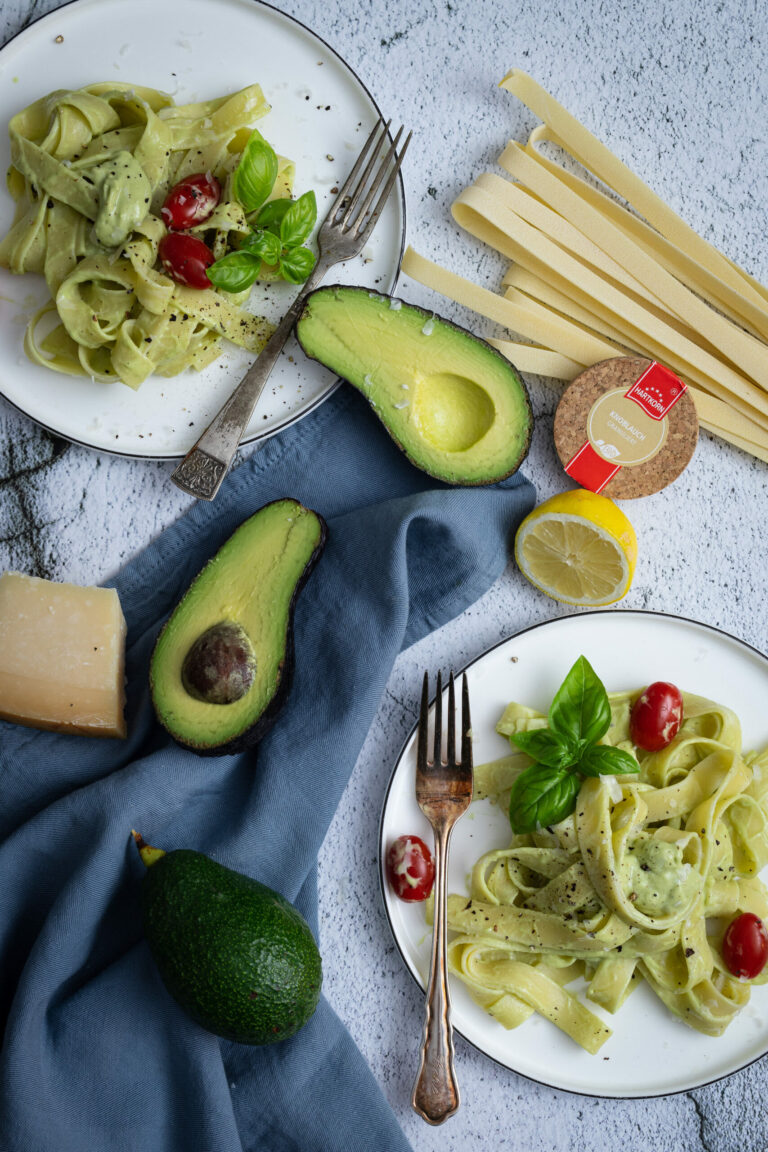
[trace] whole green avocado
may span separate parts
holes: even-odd
[[[147,870],[142,880],[141,898],[145,936],[166,988],[185,1011],[204,1028],[224,1038],[248,1045],[269,1044],[292,1036],[311,1018],[318,1003],[322,981],[321,958],[309,926],[296,909],[276,891],[193,850],[162,851],[148,846],[136,832],[134,836]]]

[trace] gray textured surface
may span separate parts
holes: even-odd
[[[768,93],[768,18],[761,0],[665,3],[639,0],[621,11],[607,0],[529,0],[494,6],[466,0],[435,3],[287,0],[282,6],[327,39],[359,73],[389,115],[413,123],[418,135],[406,166],[410,240],[418,250],[492,288],[498,285],[501,262],[454,226],[448,208],[459,188],[492,162],[509,135],[520,139],[533,122],[526,109],[495,86],[509,67],[522,66],[552,91],[700,231],[761,279],[768,277],[765,206],[768,187],[764,107]],[[458,666],[521,627],[559,615],[558,606],[530,589],[512,566],[481,603],[400,658],[321,857],[321,942],[326,961],[326,992],[363,1050],[415,1149],[459,1152],[471,1146],[535,1152],[577,1150],[766,1152],[768,1067],[764,1061],[720,1084],[672,1098],[612,1103],[550,1091],[507,1072],[457,1040],[458,1067],[464,1103],[460,1114],[441,1129],[429,1129],[410,1112],[408,1103],[421,1027],[422,1000],[394,949],[379,901],[376,864],[377,821],[390,766],[414,720],[418,684],[423,667]],[[53,440],[0,403],[0,566],[86,583],[107,578],[185,508],[187,501],[167,481],[170,465],[136,463],[94,454]],[[768,573],[765,545],[766,468],[705,434],[690,468],[668,491],[626,506],[641,542],[635,584],[622,606],[676,612],[719,626],[765,650]],[[529,379],[538,425],[526,470],[544,498],[564,486],[550,437],[558,390],[544,381]],[[0,35],[5,40],[31,20],[57,7],[55,0],[3,0]],[[403,280],[403,295],[436,306],[436,297]],[[448,304],[440,307],[486,335],[492,330]]]

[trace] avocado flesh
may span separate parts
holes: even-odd
[[[491,484],[515,472],[527,453],[532,427],[532,415],[526,388],[513,366],[492,347],[469,332],[418,307],[363,288],[332,286],[311,293],[295,330],[305,353],[340,375],[363,393],[395,441],[418,468],[447,483],[468,485]]]
[[[153,702],[159,720],[177,741],[203,755],[231,753],[258,742],[271,725],[287,693],[292,665],[292,614],[295,600],[319,555],[325,540],[325,525],[321,517],[292,499],[283,499],[264,506],[240,526],[196,578],[172,614],[159,637],[151,660],[150,679]],[[208,630],[223,623],[238,625],[248,638],[256,664],[250,686],[241,698],[226,704],[210,703],[193,696],[185,687],[182,674],[185,659],[193,646]]]
[[[319,999],[322,977],[320,955],[310,929],[296,909],[277,892],[194,851],[180,850],[163,854],[148,869],[142,881],[141,896],[145,935],[165,986],[177,1002],[194,1020],[216,1035],[245,1044],[260,1045],[282,1040],[296,1032],[312,1015]]]

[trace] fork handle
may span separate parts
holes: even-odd
[[[171,475],[171,479],[177,486],[190,495],[207,500],[214,498],[230,466],[257,402],[282,349],[303,307],[306,297],[321,281],[331,265],[320,257],[303,287],[257,358],[245,374],[241,381],[197,441]]]
[[[458,1110],[460,1102],[459,1091],[454,1068],[454,1055],[450,1015],[450,998],[447,979],[446,919],[447,861],[448,847],[452,826],[435,828],[435,899],[430,974],[426,1000],[426,1018],[420,1065],[412,1095],[412,1107],[431,1125],[441,1124]]]

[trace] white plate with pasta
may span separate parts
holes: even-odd
[[[767,859],[768,757],[748,755],[768,748],[768,658],[746,644],[707,625],[668,615],[620,610],[573,615],[535,626],[501,643],[468,666],[475,766],[499,761],[501,768],[479,774],[500,795],[475,801],[454,830],[449,863],[449,894],[453,894],[453,961],[470,980],[450,975],[455,1030],[501,1065],[555,1088],[604,1097],[645,1097],[686,1091],[733,1073],[768,1052],[768,987],[729,978],[719,957],[723,927],[741,910],[767,915],[766,892],[755,874]],[[605,740],[625,748],[631,699],[653,681],[672,682],[684,693],[683,726],[667,750],[641,760],[641,775],[586,780],[575,813],[534,842],[519,838],[512,853],[507,790],[522,766],[495,727],[513,700],[535,711],[513,710],[515,716],[545,715],[562,680],[581,655],[586,657],[612,697],[612,726]],[[410,972],[423,987],[429,967],[430,932],[423,904],[399,900],[386,878],[386,852],[398,836],[419,836],[431,845],[431,832],[414,799],[415,731],[399,756],[386,795],[380,830],[381,883],[385,906],[396,943]],[[644,852],[634,877],[655,879],[649,847],[675,866],[672,904],[657,903],[636,883],[624,882],[626,848]],[[552,905],[534,890],[557,884],[570,894],[568,880],[585,885],[572,904]],[[621,880],[614,894],[590,886],[613,874]],[[667,1007],[665,1000],[700,1026],[721,1035],[699,1032]],[[543,949],[523,946],[520,924],[530,931]],[[564,1017],[580,1042],[550,1021]],[[547,964],[555,953],[562,957],[570,949],[579,956]],[[601,860],[585,867],[587,845]],[[558,978],[573,963],[573,980]],[[515,720],[524,729],[544,721]],[[545,1007],[530,1011],[539,995]],[[514,941],[505,945],[492,930]]]
[[[120,115],[125,149],[133,149],[134,120],[147,88],[169,95],[175,106],[214,100],[259,85],[270,110],[250,123],[292,167],[281,164],[275,193],[286,169],[291,179],[281,195],[316,193],[318,221],[323,218],[379,113],[372,97],[358,77],[330,47],[303,25],[259,0],[75,0],[26,28],[0,50],[0,103],[6,118],[0,130],[0,169],[4,174],[10,163],[8,123],[13,116],[57,89],[76,90],[88,85],[121,85],[140,99],[111,103]],[[63,374],[30,360],[23,350],[29,320],[52,297],[41,274],[12,274],[3,266],[0,270],[0,395],[42,426],[76,443],[122,455],[157,459],[183,457],[252,361],[255,349],[225,341],[214,360],[203,317],[184,318],[201,335],[192,362],[200,367],[164,377],[153,372],[136,388],[98,376],[106,361],[100,350],[80,356],[92,375]],[[246,432],[247,444],[281,430],[316,407],[337,386],[335,375],[305,358],[293,339],[288,343]],[[400,181],[362,255],[333,271],[336,281],[391,291],[398,275],[405,230],[404,187]],[[156,258],[157,237],[138,227],[129,237],[132,268],[118,249],[96,260],[113,259],[114,280],[102,276],[100,300],[133,289],[141,260]],[[294,283],[257,281],[244,308],[274,324],[298,291]],[[114,360],[133,372],[176,328],[146,327],[142,318]],[[109,321],[84,314],[95,289],[75,285],[80,326],[97,344]],[[150,266],[149,277],[141,276],[143,317],[156,321],[161,312],[156,290],[168,290]],[[220,127],[215,107],[198,110],[204,150]],[[40,204],[39,234],[73,213],[52,199],[48,215]],[[7,235],[14,221],[14,199],[4,191],[0,197],[0,238]],[[65,150],[59,147],[58,181],[67,181],[74,170]],[[25,234],[15,247],[17,267],[26,267],[21,256],[35,247]],[[168,110],[154,102],[153,121],[166,132]],[[32,116],[27,151],[34,151],[39,126]],[[193,167],[190,146],[178,172],[186,176]],[[50,260],[45,273],[55,285],[62,279]],[[82,103],[67,122],[79,131]],[[107,112],[103,132],[114,127]],[[140,147],[146,157],[148,131]],[[241,326],[238,312],[229,328]],[[49,346],[39,359],[53,357]],[[207,168],[211,152],[201,152]],[[175,370],[173,355],[164,364]],[[73,167],[84,162],[78,151]]]

